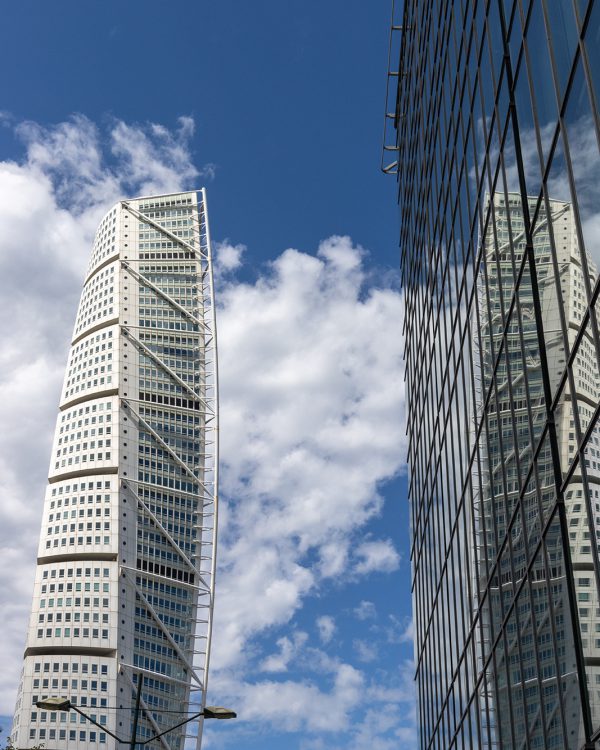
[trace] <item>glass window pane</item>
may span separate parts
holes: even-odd
[[[531,92],[534,103],[534,113],[538,124],[544,156],[547,157],[558,115],[556,94],[551,73],[551,64],[548,47],[541,0],[534,0],[526,36],[526,57],[531,83]]]
[[[591,76],[596,102],[600,102],[600,6],[598,2],[594,2],[591,13],[588,25],[587,24],[584,40],[584,45],[585,51],[589,64],[588,68]],[[580,6],[588,6],[587,0],[580,0]],[[580,14],[583,19],[583,7]]]
[[[587,256],[591,256],[597,264],[600,259],[600,195],[598,189],[600,182],[600,159],[594,113],[591,108],[583,68],[581,62],[577,67],[564,118],[566,130],[565,140],[568,144],[570,163],[576,196],[576,213],[574,230],[578,231],[580,226],[584,247],[580,251],[580,262],[585,267],[588,263]]]
[[[564,95],[566,84],[570,73],[579,35],[572,0],[544,0],[546,14],[548,34],[550,38],[556,70],[560,95]]]

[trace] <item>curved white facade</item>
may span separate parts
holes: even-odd
[[[20,749],[43,743],[48,747],[91,748],[116,747],[111,732],[127,742],[130,737],[139,675],[142,683],[137,739],[142,743],[182,720],[188,711],[200,711],[205,703],[213,601],[217,509],[218,417],[215,320],[210,243],[204,190],[121,201],[106,214],[97,231],[75,323],[59,408],[45,500],[31,616],[12,733],[13,744]],[[34,702],[50,696],[66,697],[108,730],[104,731],[75,714],[37,710]],[[181,748],[186,730],[200,740],[201,726],[187,725],[150,743],[147,747]]]

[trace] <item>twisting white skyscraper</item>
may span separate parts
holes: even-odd
[[[217,437],[218,414],[215,322],[211,256],[205,194],[201,191],[122,200],[104,216],[97,231],[76,319],[57,420],[44,507],[32,609],[12,734],[15,747],[103,748],[116,746],[112,734],[127,740],[131,734],[137,690],[141,683],[137,740],[142,743],[181,721],[188,712],[204,708],[211,633],[215,561],[218,450]],[[37,709],[36,702],[51,696],[67,698],[101,725],[97,727],[76,713]],[[173,750],[182,747],[188,724],[151,742],[148,746]]]

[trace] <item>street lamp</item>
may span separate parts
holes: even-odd
[[[137,691],[132,737],[128,740],[120,738],[106,727],[81,710],[67,698],[59,697],[51,697],[35,702],[37,707],[44,710],[68,712],[72,709],[108,734],[120,744],[129,744],[131,749],[134,750],[137,744],[145,745],[182,726],[200,717],[207,719],[218,719],[222,720],[236,718],[237,714],[233,710],[219,706],[205,706],[203,710],[189,717],[143,742],[137,743],[137,730],[139,711],[139,702],[141,691]]]

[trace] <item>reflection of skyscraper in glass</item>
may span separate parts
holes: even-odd
[[[15,746],[99,748],[116,745],[110,733],[129,740],[133,722],[132,708],[141,685],[141,711],[137,733],[140,743],[175,725],[189,708],[204,706],[212,614],[217,452],[216,350],[210,245],[204,191],[123,200],[106,214],[98,228],[78,310],[56,426],[39,549],[32,611],[12,735]],[[68,698],[108,731],[82,721],[77,714],[39,710],[34,703],[50,696]],[[178,729],[147,746],[182,749],[185,729]]]
[[[600,61],[600,2],[493,2],[487,3],[406,3],[392,33],[394,98],[385,120],[395,126],[394,139],[386,141],[385,171],[398,174],[402,275],[406,304],[405,324],[416,665],[421,746],[425,748],[593,748],[600,735],[600,429],[600,338],[597,312],[600,283],[594,261],[600,257],[600,125],[597,108]]]
[[[481,593],[484,597],[488,571],[498,552],[497,540],[505,540],[511,520],[510,555],[504,556],[493,579],[486,605],[486,641],[502,629],[503,603],[521,583],[530,587],[535,608],[527,601],[519,605],[519,627],[510,629],[499,646],[495,672],[486,688],[499,724],[495,736],[507,738],[511,734],[510,703],[519,704],[521,695],[529,693],[529,719],[527,729],[520,711],[514,711],[517,734],[526,732],[543,746],[546,741],[559,747],[562,740],[558,722],[543,731],[541,695],[533,685],[538,673],[546,696],[559,688],[553,676],[559,674],[564,696],[577,701],[577,663],[564,661],[567,649],[557,651],[543,647],[555,637],[560,641],[566,639],[565,616],[569,606],[565,566],[560,563],[562,540],[557,524],[546,535],[547,556],[538,560],[531,569],[531,581],[522,581],[531,547],[540,543],[541,529],[537,519],[547,517],[554,503],[554,466],[550,449],[538,452],[536,471],[523,486],[519,476],[545,421],[543,375],[535,321],[538,316],[544,324],[549,381],[557,382],[566,363],[558,310],[562,309],[573,335],[579,326],[578,295],[582,282],[571,203],[549,200],[549,215],[542,211],[533,240],[540,311],[536,314],[532,284],[526,273],[520,283],[520,321],[505,331],[500,310],[504,304],[510,304],[515,279],[513,257],[509,250],[512,241],[514,260],[519,261],[525,251],[523,215],[519,193],[495,194],[491,213],[496,233],[489,231],[484,241],[485,273],[481,278],[481,329],[483,346],[482,373],[492,376],[496,350],[504,345],[507,355],[497,367],[492,399],[479,407],[484,419],[481,503],[476,504],[479,528],[479,563],[483,585]],[[584,522],[580,527],[583,490],[574,482],[565,499],[571,539],[571,557],[575,580],[577,599],[590,605],[579,609],[585,618],[595,617],[596,602],[591,600],[591,558],[590,530]],[[573,392],[583,408],[590,393],[597,403],[598,368],[588,341],[582,348],[582,359],[573,380]],[[573,451],[573,421],[569,406],[569,391],[565,393],[555,410],[557,441],[565,462]],[[599,656],[600,638],[583,637],[584,659],[595,679],[594,657]],[[553,282],[551,232],[559,244],[558,271],[561,281],[561,300]],[[525,369],[510,364],[522,347],[525,352]],[[579,736],[578,715],[574,715],[569,729]],[[588,261],[591,283],[597,278],[592,261]],[[502,668],[505,661],[513,665],[506,680]],[[596,696],[591,694],[593,716],[598,712]],[[590,631],[590,624],[581,622],[584,636]],[[551,581],[551,596],[546,596],[546,579]],[[590,475],[599,476],[595,460]],[[535,199],[529,199],[529,210],[535,210]],[[488,392],[485,384],[479,394]]]

